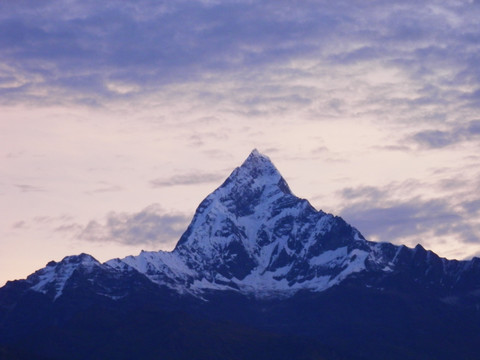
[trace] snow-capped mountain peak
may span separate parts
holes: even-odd
[[[228,210],[238,216],[244,216],[253,213],[255,207],[263,203],[267,202],[284,195],[292,195],[292,194],[286,182],[268,157],[260,153],[255,149],[250,154],[240,167],[236,168],[221,186],[209,196],[206,200],[217,200],[226,206]]]
[[[252,180],[258,179],[258,185],[278,185],[279,180],[283,180],[275,165],[271,162],[270,158],[254,149],[240,167],[239,167],[230,175],[229,180],[234,180],[240,183],[247,182],[253,184]]]
[[[96,268],[102,267],[103,265],[90,255],[83,253],[79,255],[67,256],[59,262],[49,262],[46,267],[39,270],[26,279],[32,284],[31,289],[46,294],[52,294],[55,300],[62,295],[64,289],[67,283],[75,272],[76,271],[81,271],[85,273],[91,273]]]
[[[294,196],[287,184],[269,158],[254,149],[240,167],[236,168],[221,186],[207,197],[199,206],[191,223],[172,253],[159,252],[125,258],[123,262],[147,274],[152,281],[162,284],[178,286],[179,280],[185,290],[196,292],[205,289],[234,289],[244,292],[254,292],[259,296],[280,291],[294,292],[302,288],[323,290],[352,273],[362,270],[367,253],[359,249],[366,246],[366,241],[360,233],[339,218],[314,209],[308,201]],[[347,260],[339,261],[338,256],[344,252]],[[118,261],[109,265],[120,267]],[[358,251],[349,257],[349,252]]]

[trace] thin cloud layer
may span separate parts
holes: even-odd
[[[430,149],[441,148],[456,144],[464,141],[468,141],[476,139],[480,136],[480,120],[474,120],[464,125],[462,124],[453,124],[447,131],[435,130],[427,130],[419,132],[412,136],[412,139],[421,146]]]
[[[149,206],[138,213],[122,213],[112,212],[108,214],[103,222],[91,221],[78,233],[77,238],[81,240],[96,242],[115,242],[127,245],[139,245],[160,246],[175,243],[186,229],[190,218],[181,214],[166,213],[159,206],[154,204]]]
[[[472,200],[468,190],[475,181],[460,187],[454,188],[454,195],[432,198],[419,195],[433,184],[410,181],[405,183],[394,183],[384,187],[367,187],[347,188],[340,192],[346,203],[340,214],[349,222],[363,232],[366,237],[378,241],[404,243],[413,246],[419,242],[428,246],[435,243],[441,243],[447,239],[455,239],[460,244],[480,244],[480,224],[476,215],[480,208],[478,200]],[[410,198],[405,197],[406,189],[410,189]],[[439,181],[439,187],[447,181]]]
[[[43,192],[46,190],[42,188],[34,185],[26,184],[15,184],[14,186],[19,189],[22,193],[39,192]]]
[[[413,200],[376,206],[373,204],[357,204],[347,208],[342,211],[342,215],[347,218],[359,228],[383,241],[396,241],[409,237],[414,236],[419,240],[434,229],[436,236],[451,234],[453,229],[461,223],[462,217],[452,209],[449,203],[443,200],[434,200],[412,199]],[[471,237],[466,235],[463,239],[467,240]]]

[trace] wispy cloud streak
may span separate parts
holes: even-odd
[[[150,185],[155,188],[163,187],[167,187],[179,185],[194,185],[208,183],[214,183],[218,182],[223,179],[224,175],[211,173],[205,173],[195,172],[195,173],[175,175],[171,177],[167,178],[162,178],[154,179],[150,181]]]

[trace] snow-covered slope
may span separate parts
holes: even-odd
[[[62,261],[57,263],[52,261],[44,268],[37,271],[28,277],[27,280],[32,283],[31,289],[45,294],[52,294],[55,299],[61,296],[66,285],[72,277],[75,272],[82,271],[85,273],[89,273],[93,272],[95,268],[101,268],[104,266],[91,256],[87,254],[81,254],[77,256],[67,256]]]

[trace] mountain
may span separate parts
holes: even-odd
[[[254,150],[240,167],[236,168],[221,186],[203,200],[197,209],[192,221],[172,252],[142,252],[138,255],[100,263],[89,255],[68,256],[59,262],[51,262],[24,280],[9,282],[0,290],[0,353],[13,360],[15,354],[27,352],[29,358],[101,359],[105,358],[228,359],[260,358],[349,359],[475,359],[480,338],[480,258],[462,261],[444,259],[418,245],[414,248],[370,241],[341,218],[315,209],[306,200],[296,197],[269,158]]]
[[[240,168],[235,169],[229,178],[200,204],[190,225],[179,241],[173,252],[144,252],[138,256],[112,260],[106,263],[116,269],[131,267],[144,274],[155,283],[169,286],[179,291],[200,295],[205,289],[234,290],[259,297],[274,295],[288,296],[301,289],[323,290],[340,282],[351,274],[362,270],[362,263],[368,255],[369,246],[361,234],[341,219],[314,209],[308,202],[293,195],[285,181],[268,158],[254,150]]]

